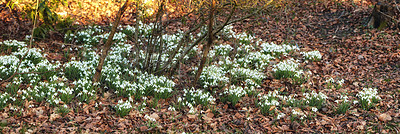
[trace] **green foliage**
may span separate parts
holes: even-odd
[[[222,101],[226,101],[231,102],[231,103],[233,106],[237,104],[242,97],[246,94],[245,90],[241,87],[239,86],[231,85],[229,88],[225,89],[224,94],[226,95],[222,97]]]
[[[356,96],[359,97],[359,102],[360,104],[362,109],[367,110],[368,110],[375,106],[375,102],[376,103],[381,99],[378,95],[377,96],[378,92],[376,88],[364,88],[363,90],[359,92]]]
[[[120,115],[118,116],[123,117],[127,115],[133,107],[132,106],[130,102],[128,101],[119,100],[117,105],[114,107],[116,111],[117,115]]]
[[[7,93],[2,93],[0,96],[0,110],[1,110],[5,107],[6,107],[8,103],[7,103],[11,98],[11,96]]]
[[[63,106],[59,106],[57,109],[57,113],[61,114],[62,118],[63,117],[68,114],[71,110],[72,109],[68,108],[68,106],[64,104]]]
[[[7,6],[13,9],[16,7],[21,7],[23,12],[29,19],[33,20],[37,20],[40,22],[38,27],[34,28],[33,34],[34,38],[39,39],[47,38],[49,37],[48,32],[57,30],[55,31],[64,32],[62,33],[68,32],[67,28],[71,28],[74,20],[68,17],[64,18],[63,18],[53,11],[59,7],[59,5],[65,5],[67,4],[67,0],[49,0],[31,1],[15,0],[11,0],[7,2]],[[38,3],[35,2],[40,2]]]
[[[309,105],[310,106],[317,107],[315,108],[321,109],[325,102],[327,98],[328,97],[324,94],[320,92],[319,94],[318,92],[318,94],[313,91],[310,93],[304,93],[303,95],[305,96],[304,100],[305,104]]]
[[[6,92],[9,94],[13,95],[17,95],[18,90],[20,85],[21,85],[20,82],[13,82],[9,84],[6,86]]]
[[[336,109],[336,113],[339,114],[345,114],[349,109],[351,105],[351,103],[347,101],[348,102],[344,101],[339,103],[337,108]]]
[[[273,114],[275,112],[276,108],[277,107],[278,107],[280,103],[278,101],[281,96],[280,96],[278,91],[276,89],[275,91],[271,91],[266,95],[261,96],[256,104],[260,108],[260,112],[265,115]]]
[[[60,91],[59,89],[60,94],[59,96],[61,100],[62,101],[67,104],[69,104],[75,96],[72,88],[68,87],[61,87]]]

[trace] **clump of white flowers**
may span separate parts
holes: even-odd
[[[16,51],[20,48],[25,47],[27,46],[25,42],[14,40],[6,40],[2,42],[0,42],[0,50],[6,50],[11,49],[12,52]]]
[[[286,115],[283,113],[278,113],[277,117],[275,118],[279,120],[280,119],[285,117]]]
[[[8,103],[7,103],[11,98],[11,97],[8,93],[4,92],[6,93],[2,93],[0,96],[0,110],[1,110],[5,107],[6,107]]]
[[[153,122],[157,122],[156,121],[155,119],[151,117],[146,114],[144,117],[146,119]]]
[[[145,122],[147,122],[147,126],[151,128],[155,127],[157,124],[156,119],[151,117],[146,114],[144,117],[147,121]]]
[[[295,94],[292,94],[288,96],[285,96],[282,98],[285,103],[286,106],[293,107],[302,107],[304,104],[302,100],[301,99],[297,99],[295,98],[299,95]]]
[[[163,76],[156,76],[152,74],[143,74],[143,75],[139,77],[139,83],[142,84],[145,90],[146,95],[153,95],[155,98],[160,99],[165,99],[171,96],[172,94],[173,88],[175,87],[175,83],[167,78]]]
[[[304,72],[303,71],[298,69],[299,63],[298,63],[293,59],[289,59],[284,61],[278,63],[278,64],[273,65],[273,67],[272,71],[274,72],[273,75],[274,77],[278,79],[287,78],[292,78],[301,76]]]
[[[63,101],[65,103],[69,104],[75,96],[74,93],[74,88],[71,88],[67,86],[63,86],[57,90],[59,91],[57,92],[61,93],[59,94],[61,101]]]
[[[302,110],[298,108],[299,109],[292,109],[291,118],[290,117],[291,121],[296,121],[298,119],[301,121],[305,119],[307,116]]]
[[[193,104],[200,104],[204,106],[207,106],[209,104],[213,104],[215,102],[215,98],[208,92],[200,89],[197,89],[197,90],[193,88],[189,90],[185,89],[184,88],[184,93],[183,95],[186,99],[189,102]],[[182,101],[182,98],[179,97],[178,100],[178,102]]]
[[[220,56],[229,56],[230,52],[234,49],[228,44],[220,44],[222,45],[218,45],[214,46],[213,52],[214,50],[215,52],[214,51],[215,55]],[[214,57],[212,56],[214,55],[210,56],[210,57]]]
[[[123,117],[127,115],[133,107],[132,108],[132,104],[128,101],[125,101],[125,103],[122,99],[120,100],[119,100],[117,105],[115,105],[116,113],[121,117]]]
[[[243,58],[249,55],[249,53],[254,51],[255,49],[253,45],[249,45],[244,44],[240,45],[237,49],[237,52],[235,56],[235,57],[239,58]]]
[[[376,103],[381,99],[378,95],[378,90],[375,88],[364,88],[363,90],[359,92],[356,96],[359,98],[359,102],[361,106],[362,109],[367,110],[368,110],[374,106],[374,103]]]
[[[344,82],[344,79],[339,80],[335,81],[335,79],[331,77],[325,81],[328,89],[334,88],[339,89],[343,86]]]
[[[231,75],[233,83],[240,83],[240,81],[247,81],[245,80],[250,79],[252,80],[259,85],[260,85],[262,81],[266,76],[265,77],[264,73],[258,72],[258,71],[245,68],[234,68],[230,70]]]
[[[72,84],[76,85],[75,86],[74,92],[75,91],[77,95],[76,95],[79,99],[81,101],[88,102],[96,97],[96,90],[94,88],[92,81],[87,79],[80,79],[78,80],[73,82]]]
[[[20,86],[22,82],[22,77],[14,77],[11,83],[10,83],[6,85],[6,89],[5,91],[10,94],[16,96],[14,95],[18,95],[18,91]]]
[[[225,95],[224,100],[227,101],[231,102],[233,104],[231,105],[236,105],[239,100],[246,94],[246,91],[240,86],[231,85],[230,87],[225,89],[223,93]]]
[[[0,56],[0,80],[3,80],[9,78],[15,71],[17,67],[18,61],[19,63],[19,59],[16,56],[12,55],[7,55],[3,56]]]
[[[192,106],[195,105],[197,103],[204,103],[200,101],[198,102],[196,102],[196,98],[198,99],[198,97],[194,96],[190,97],[188,97],[189,99],[189,101],[186,100],[186,97],[178,97],[177,100],[177,106],[175,106],[179,109],[181,109],[187,106],[189,109],[188,113],[192,114],[196,113],[197,109],[196,111],[196,107]],[[208,100],[203,101],[207,103],[210,103],[206,101]],[[194,97],[195,97],[197,97],[194,99],[190,99]],[[195,100],[193,101],[190,100]],[[187,93],[186,95],[188,95]],[[203,98],[205,98],[204,96]]]
[[[52,64],[46,59],[44,59],[39,63],[34,68],[36,71],[41,73],[41,78],[44,79],[48,80],[52,77],[56,75],[56,71],[54,71],[62,65],[57,60],[56,64]]]
[[[216,65],[213,65],[205,67],[204,68],[200,76],[200,82],[204,89],[213,88],[223,86],[228,82],[229,82],[229,78],[225,76],[226,72],[222,70],[224,69],[223,68],[215,66]]]
[[[235,33],[237,32],[233,31],[233,26],[232,25],[228,25],[224,27],[225,28],[221,30],[223,31],[219,32],[224,36],[231,37],[229,38],[233,37],[233,35],[237,34]]]
[[[251,35],[244,32],[240,33],[237,33],[232,35],[232,37],[238,40],[240,44],[244,45],[245,44],[251,44],[251,43],[255,38],[255,37]]]
[[[260,46],[262,47],[262,51],[266,54],[270,54],[274,56],[280,56],[281,54],[286,55],[290,52],[293,51],[297,51],[300,49],[297,46],[287,45],[286,44],[278,45],[272,42],[273,43],[262,43]]]
[[[71,61],[64,64],[64,69],[63,69],[65,77],[70,80],[76,80],[87,77],[92,75],[92,72],[88,71],[90,66],[87,66],[84,62],[76,61]]]
[[[304,59],[314,61],[320,61],[322,57],[322,56],[318,50],[314,50],[316,51],[304,52],[300,52],[304,57]]]
[[[237,59],[237,63],[242,67],[255,69],[261,71],[262,71],[269,65],[269,61],[275,58],[269,54],[264,54],[260,52],[250,52],[248,55],[242,58]]]
[[[280,103],[278,101],[279,99],[283,97],[284,96],[279,95],[279,92],[276,90],[272,91],[268,91],[270,92],[266,95],[262,95],[264,96],[258,95],[260,96],[259,98],[258,107],[260,107],[260,112],[265,115],[268,114],[273,114]]]
[[[341,95],[340,98],[340,100],[338,100],[334,101],[338,104],[338,107],[336,109],[336,113],[339,114],[345,114],[350,107],[351,105],[350,101],[348,100],[348,96],[344,95]]]
[[[310,106],[317,107],[315,108],[321,109],[325,102],[328,97],[324,94],[321,92],[318,93],[318,94],[313,91],[310,93],[303,93],[305,104],[308,104]]]
[[[96,36],[98,34],[103,33],[104,29],[103,31],[100,26],[89,26],[84,30],[78,31],[75,35],[73,34],[69,34],[65,35],[65,39],[67,42],[80,44],[97,45],[99,42],[100,41],[99,38],[93,38],[93,36]]]
[[[14,55],[21,59],[25,54],[28,50],[29,51],[25,57],[24,61],[26,62],[25,64],[26,66],[30,66],[38,64],[43,58],[43,55],[39,52],[41,52],[41,50],[37,48],[31,48],[29,49],[25,47],[24,48],[17,50],[19,51],[13,52],[13,56]]]

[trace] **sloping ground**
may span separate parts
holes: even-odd
[[[325,90],[323,84],[329,77],[345,79],[345,88],[340,89],[332,92],[331,96],[337,96],[344,92],[354,96],[364,87],[377,87],[387,101],[381,102],[379,110],[371,112],[351,112],[345,116],[330,116],[330,118],[321,117],[331,122],[335,127],[330,126],[325,123],[325,129],[332,130],[336,129],[351,132],[364,129],[371,130],[388,132],[383,128],[393,125],[398,127],[391,132],[399,132],[399,119],[400,61],[400,33],[399,29],[388,29],[381,31],[374,29],[370,29],[366,27],[369,15],[373,9],[370,7],[376,3],[364,3],[364,7],[357,3],[355,5],[349,2],[342,2],[326,1],[322,2],[312,1],[296,1],[289,4],[290,6],[283,7],[267,15],[263,16],[264,20],[256,23],[262,23],[257,25],[250,25],[250,31],[255,31],[255,34],[262,38],[276,42],[286,42],[300,45],[306,49],[316,49],[323,53],[322,62],[308,66],[314,73],[319,74],[313,79],[316,85],[312,88],[319,90]],[[388,112],[395,117],[388,125],[382,124],[377,115]],[[309,126],[300,128],[304,130],[317,130],[313,132],[331,132],[329,131],[322,131],[324,127],[311,125]],[[268,87],[268,89],[274,89],[279,87]]]
[[[201,132],[212,133],[216,132],[231,133],[237,132],[250,133],[277,132],[310,133],[351,132],[381,132],[398,133],[400,129],[400,50],[400,30],[390,30],[378,31],[364,27],[368,16],[372,9],[367,6],[356,6],[346,2],[336,2],[292,1],[286,7],[276,7],[273,11],[263,15],[261,20],[251,19],[234,26],[238,29],[243,28],[253,32],[259,37],[278,44],[285,42],[298,45],[304,50],[319,50],[323,55],[321,62],[301,63],[313,72],[312,83],[309,88],[318,91],[323,91],[331,98],[339,98],[341,93],[347,93],[350,100],[357,100],[356,94],[364,88],[369,87],[377,88],[382,100],[370,110],[365,111],[353,106],[345,115],[338,115],[333,112],[336,105],[332,99],[328,99],[327,107],[316,113],[315,117],[303,122],[292,121],[288,118],[279,120],[272,117],[260,114],[258,108],[254,106],[254,98],[244,97],[239,105],[233,106],[220,102],[216,106],[219,115],[214,115],[212,110],[204,111],[198,116],[169,111],[166,106],[171,99],[165,100],[160,110],[152,109],[157,114],[150,117],[158,118],[159,126],[150,129],[143,126],[143,119],[137,111],[131,112],[127,118],[121,118],[114,116],[115,113],[110,105],[113,96],[100,97],[97,101],[104,103],[97,108],[98,103],[94,102],[81,106],[73,103],[71,107],[83,108],[72,112],[62,118],[54,114],[54,108],[45,106],[29,109],[19,115],[9,115],[2,112],[2,124],[8,124],[4,131],[15,131],[25,130],[29,132],[42,132],[47,133],[59,131],[66,132],[74,131],[83,132],[105,132],[119,131],[123,132],[138,131],[167,133],[172,132]],[[8,19],[9,11],[3,8],[1,11],[2,15],[1,31],[20,31],[26,33],[11,32],[7,39],[23,39],[29,32],[29,24]],[[285,92],[292,93],[300,93],[300,87],[293,88],[287,87],[280,81],[268,78],[263,83],[262,91],[266,93],[271,90],[280,89]],[[334,89],[327,89],[325,81],[332,77],[345,80],[344,88]],[[284,108],[280,110],[288,115],[291,110]],[[172,115],[176,119],[170,119]],[[53,46],[53,43],[46,43]]]

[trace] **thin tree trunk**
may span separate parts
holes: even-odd
[[[96,84],[100,81],[102,68],[105,60],[112,45],[112,43],[113,37],[116,31],[120,21],[120,19],[122,15],[129,5],[130,4],[130,0],[127,0],[124,4],[119,10],[116,16],[115,21],[113,24],[113,26],[110,34],[105,44],[101,54],[97,68],[92,81],[94,85],[98,85]]]
[[[195,80],[194,80],[192,85],[193,85],[194,88],[196,84],[199,79],[200,76],[202,72],[205,65],[206,59],[207,61],[207,56],[211,46],[212,46],[213,40],[213,27],[214,15],[214,11],[215,1],[213,0],[209,1],[211,2],[209,18],[208,31],[208,41],[204,49],[203,50],[203,56],[200,63],[199,67],[196,74]]]

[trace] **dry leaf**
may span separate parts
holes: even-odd
[[[212,120],[213,119],[207,116],[203,116],[202,119],[203,119],[207,122],[205,123],[210,123]]]
[[[50,117],[49,121],[53,122],[54,121],[62,117],[58,114],[54,113],[50,115]]]
[[[154,113],[150,115],[150,117],[156,120],[158,120],[160,117],[159,118],[158,114]]]
[[[140,129],[141,132],[143,132],[147,130],[149,128],[146,126],[141,126]]]
[[[391,121],[392,119],[392,117],[388,114],[385,113],[378,115],[378,119],[381,121],[386,122],[387,121]]]
[[[198,117],[196,115],[188,114],[187,117],[188,115],[188,119],[193,121]]]

